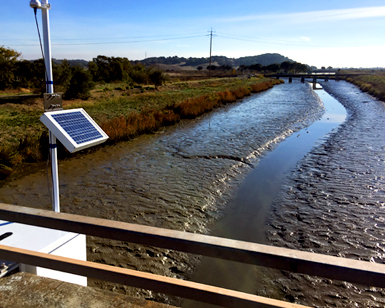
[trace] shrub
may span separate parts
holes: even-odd
[[[355,76],[347,78],[347,81],[356,85],[363,91],[368,93],[378,98],[379,99],[384,100],[385,86],[385,76],[377,75],[362,75],[360,76]]]
[[[93,83],[91,74],[87,71],[79,67],[75,67],[74,72],[69,85],[68,89],[65,93],[65,97],[66,99],[70,99],[79,98],[85,100],[89,98],[91,96],[90,91],[94,87],[94,83]]]
[[[2,46],[0,46],[0,89],[3,90],[8,87],[11,87],[15,79],[14,72],[16,69],[16,63],[17,59],[21,54],[17,52],[14,50],[6,48]]]
[[[163,73],[160,69],[154,69],[149,72],[149,78],[152,84],[154,84],[155,88],[156,89],[164,83],[166,79]]]

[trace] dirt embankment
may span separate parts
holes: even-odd
[[[170,84],[157,91],[153,89],[141,87],[130,89],[119,84],[101,86],[93,92],[93,98],[87,101],[74,100],[63,102],[64,108],[84,108],[96,121],[109,136],[108,144],[130,139],[142,134],[151,133],[163,126],[173,125],[183,119],[191,119],[226,104],[231,103],[248,95],[269,89],[274,85],[283,81],[260,77],[248,79],[228,78]],[[13,177],[17,177],[31,169],[38,163],[44,162],[48,155],[48,134],[45,128],[38,119],[43,111],[41,101],[37,100],[34,104],[21,105],[9,103],[0,106],[0,118],[3,122],[0,128],[0,182]],[[72,157],[72,155],[59,143],[58,158]]]

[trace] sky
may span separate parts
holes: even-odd
[[[233,58],[258,55],[266,53],[279,53],[295,61],[318,67],[385,67],[385,0],[324,0],[320,1],[284,0],[267,1],[249,0],[196,0],[192,1],[146,0],[135,1],[129,0],[104,1],[98,0],[49,0],[51,7],[49,13],[52,57],[59,59],[80,59],[91,60],[99,55],[118,57],[125,57],[131,60],[139,60],[149,57],[169,56],[190,57],[209,57],[210,49],[210,34],[212,30],[212,54]],[[29,7],[29,0],[0,0],[0,45],[20,52],[23,59],[34,59],[41,58],[41,53],[33,9]],[[40,9],[37,14],[40,31],[42,31]]]

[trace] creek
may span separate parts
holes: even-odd
[[[273,150],[262,157],[255,169],[251,171],[243,181],[235,195],[228,203],[223,216],[214,224],[211,234],[215,236],[264,244],[269,244],[266,234],[268,229],[266,223],[267,219],[271,216],[272,203],[277,197],[283,183],[296,165],[315,145],[320,139],[344,122],[346,117],[346,110],[339,102],[324,91],[318,84],[316,92],[326,108],[321,118],[310,125],[296,132],[284,140]],[[262,278],[263,272],[256,266],[212,258],[204,257],[194,277],[194,281],[253,294],[259,289],[265,287],[260,283],[267,279],[266,275]],[[185,300],[183,306],[184,308],[197,307],[197,302]],[[216,306],[199,304],[199,307],[216,307]]]
[[[343,120],[332,108],[338,108],[338,103],[329,108],[325,92],[314,92],[309,84],[295,82],[280,85],[190,121],[183,121],[176,126],[165,128],[153,135],[142,136],[131,141],[104,148],[80,158],[61,161],[59,166],[61,209],[65,212],[186,231],[217,235],[298,249],[302,249],[382,262],[383,246],[382,195],[384,157],[380,137],[385,135],[385,127],[380,120],[385,114],[384,106],[344,81],[323,83],[325,89],[340,101],[348,111],[347,119],[338,126]],[[198,280],[207,260],[182,253],[103,239],[88,237],[88,260],[180,278]],[[229,278],[252,293],[303,303],[325,303],[329,300],[346,304],[346,300],[336,285],[317,296],[311,286],[319,281],[254,268],[248,277],[242,278],[244,271]],[[38,208],[51,209],[45,169],[0,187],[0,202]],[[104,282],[90,280],[88,285],[155,300],[179,304],[176,300],[163,295]],[[342,252],[336,247],[330,248],[328,241],[346,246]],[[324,217],[328,217],[318,229],[313,226]],[[358,206],[354,210],[342,208],[340,204]],[[355,233],[350,232],[356,222],[360,225]],[[362,289],[346,284],[348,291]],[[227,218],[236,215],[235,224]],[[371,213],[360,214],[363,207]],[[325,110],[324,103],[330,116],[323,116]],[[361,299],[357,294],[352,300],[356,302]],[[376,300],[381,290],[374,290]],[[236,228],[240,224],[246,228]],[[209,274],[205,279],[217,274]],[[355,240],[349,238],[353,233]]]

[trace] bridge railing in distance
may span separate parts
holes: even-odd
[[[0,203],[0,219],[10,221],[112,239],[175,250],[283,270],[378,287],[385,287],[385,264],[381,264],[319,254],[217,237],[127,223],[83,216],[9,205]],[[76,260],[4,246],[0,246],[0,258],[17,262],[38,266],[132,286],[142,288],[227,307],[304,307],[302,306],[244,293],[152,274],[146,273],[90,262]]]

